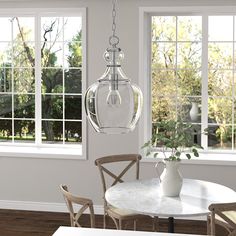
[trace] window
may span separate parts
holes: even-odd
[[[85,139],[85,126],[83,118],[82,105],[82,96],[85,86],[85,69],[84,24],[83,9],[78,9],[74,10],[66,9],[62,12],[53,10],[50,13],[38,11],[19,12],[6,15],[0,15],[0,26],[3,33],[0,36],[0,140],[1,144],[14,145],[29,145],[37,147],[59,147],[80,148]]]
[[[211,13],[204,9],[194,11],[190,8],[183,13],[183,9],[178,8],[177,10],[166,11],[166,9],[154,11],[149,9],[144,9],[144,11],[149,13],[142,16],[146,26],[142,29],[141,38],[141,45],[144,49],[141,54],[143,58],[147,58],[146,62],[140,58],[140,63],[143,63],[143,68],[140,73],[147,77],[146,85],[143,84],[147,103],[146,111],[149,115],[144,114],[144,124],[145,140],[149,139],[152,132],[155,132],[156,124],[162,120],[175,120],[180,118],[184,121],[192,123],[196,132],[193,136],[194,141],[204,147],[204,151],[211,152],[226,152],[231,153],[236,151],[236,76],[235,72],[236,58],[235,54],[236,42],[236,14],[228,13],[218,14],[217,10]],[[209,136],[203,134],[205,128],[209,128]],[[150,71],[145,74],[145,70]]]
[[[184,121],[194,123],[194,129],[200,133],[201,129],[201,118],[200,109],[202,96],[201,91],[202,63],[202,16],[152,16],[151,37],[152,41],[151,46],[151,84],[152,118],[152,132],[156,132],[156,124],[162,120],[175,120],[180,118]],[[195,140],[196,143],[201,144],[201,135],[196,135]],[[190,110],[195,108],[194,113]]]

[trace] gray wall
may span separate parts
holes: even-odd
[[[64,202],[58,189],[60,183],[67,183],[75,193],[80,192],[81,195],[87,196],[92,198],[96,204],[101,204],[101,185],[98,176],[98,171],[94,165],[94,160],[100,156],[117,153],[131,153],[138,152],[139,148],[138,138],[139,134],[137,128],[133,133],[125,135],[103,135],[95,133],[89,124],[88,129],[88,160],[68,160],[21,158],[10,158],[0,157],[0,200],[6,200],[44,202]],[[108,45],[108,38],[111,33],[111,0],[58,1],[45,1],[29,0],[16,2],[4,1],[0,1],[0,7],[21,7],[54,7],[56,2],[56,7],[87,7],[88,60],[88,85],[92,84],[104,71],[105,67],[102,57],[104,51]],[[120,38],[120,46],[125,53],[125,59],[123,64],[125,72],[131,77],[133,82],[138,82],[138,29],[139,6],[208,5],[235,5],[236,1],[188,0],[119,0],[118,17],[117,21],[118,27],[117,32]],[[236,190],[236,166],[193,165],[188,164],[181,167],[184,177],[204,179],[224,184]],[[154,167],[154,163],[141,163],[141,178],[151,177],[155,176]]]

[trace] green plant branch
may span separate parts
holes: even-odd
[[[193,136],[198,134],[193,128],[192,124],[182,122],[181,120],[176,121],[172,120],[168,121],[163,121],[156,124],[156,132],[152,135],[151,139],[142,146],[142,148],[148,148],[147,155],[150,155],[153,148],[159,148],[163,154],[166,159],[173,161],[181,159],[181,154],[185,154],[185,156],[189,159],[193,157],[199,157],[198,148],[203,148],[194,142]],[[158,154],[158,152],[153,151],[155,158]],[[208,134],[205,130],[203,134]],[[171,155],[167,157],[167,152]]]

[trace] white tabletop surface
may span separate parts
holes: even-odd
[[[159,179],[155,178],[154,179],[144,180],[140,180],[132,182],[126,182],[117,184],[106,191],[105,197],[108,203],[118,208],[132,210],[138,213],[155,216],[170,217],[199,216],[209,214],[208,207],[211,203],[236,202],[236,192],[228,187],[214,183],[205,181],[190,179],[183,179],[183,186],[179,197],[166,197],[162,196],[160,189]]]
[[[54,236],[186,236],[189,234],[182,234],[162,233],[150,232],[140,231],[135,231],[119,230],[101,229],[81,228],[69,227],[65,227],[61,226],[53,235]],[[191,233],[191,236],[201,236],[199,235],[192,235]]]

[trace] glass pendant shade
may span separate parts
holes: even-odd
[[[115,134],[128,133],[134,129],[141,114],[143,99],[141,90],[135,85],[131,84],[130,79],[126,77],[121,68],[120,62],[124,57],[123,52],[115,46],[108,48],[104,54],[104,58],[107,63],[107,67],[105,73],[93,84],[89,87],[85,95],[85,108],[87,116],[91,124],[97,132],[109,134]]]

